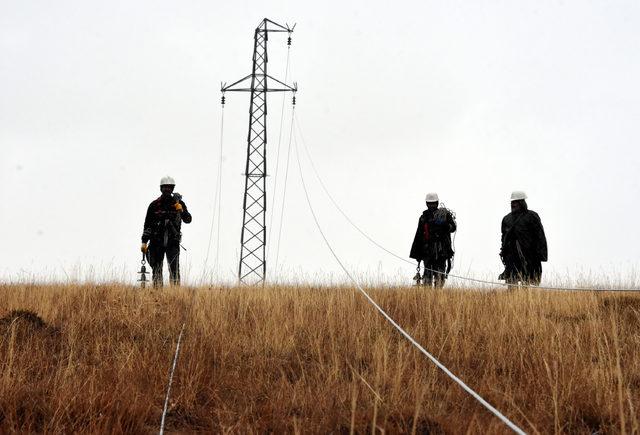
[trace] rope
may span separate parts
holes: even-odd
[[[280,129],[279,132],[276,159],[276,167],[274,179],[274,184],[272,198],[274,198],[274,206],[277,193],[277,183],[279,170],[280,154],[283,127],[284,123],[284,113],[286,96],[283,92],[281,111]],[[287,52],[284,81],[286,84],[289,75],[290,55],[290,45],[288,45]],[[271,232],[275,208],[276,207],[272,207],[269,220],[268,241],[268,245],[270,248]],[[267,252],[267,262],[269,258],[269,249]]]
[[[526,433],[505,416],[455,375],[450,370],[423,347],[397,323],[379,306],[354,278],[344,265],[330,244],[322,229],[312,206],[304,178],[301,165],[296,140],[296,154],[298,165],[299,173],[308,206],[314,220],[315,224],[327,247],[336,261],[345,273],[363,295],[376,309],[385,318],[413,345],[449,377],[481,404],[498,418],[517,434],[523,435]]]
[[[415,266],[416,262],[407,259],[391,251],[379,243],[357,225],[344,211],[335,200],[327,188],[319,174],[306,144],[298,119],[296,117],[295,122],[297,131],[300,136],[304,150],[308,158],[314,173],[320,184],[323,190],[335,207],[351,226],[370,242],[388,254],[403,262]],[[545,286],[529,284],[519,284],[520,287],[536,289],[567,291],[605,291],[628,292],[640,291],[638,288],[598,288],[576,287]],[[485,280],[444,272],[425,267],[425,271],[429,271],[433,273],[442,274],[465,281],[483,284],[503,287],[513,285],[508,283]]]
[[[287,183],[289,170],[289,166],[291,150],[291,145],[292,141],[294,124],[295,120],[295,105],[292,108],[292,115],[288,146],[287,155],[285,174],[283,195],[282,197],[278,236],[276,250],[276,255],[274,265],[274,270],[277,270],[277,266],[279,258],[279,253],[281,238],[283,224],[283,220],[287,187]]]
[[[209,238],[204,264],[206,269],[210,253],[211,245],[213,235],[214,225],[216,221],[216,213],[218,217],[217,221],[216,244],[216,250],[214,262],[214,272],[216,269],[218,264],[219,250],[220,218],[221,187],[222,175],[223,144],[224,142],[224,103],[221,109],[220,138],[218,168],[216,186],[216,190],[214,195],[212,219],[211,222]]]
[[[164,433],[165,423],[168,406],[170,395],[174,374],[176,368],[180,350],[181,342],[185,328],[186,322],[182,324],[182,326],[177,342],[172,366],[170,372],[167,388],[159,431],[159,435],[163,435]]]

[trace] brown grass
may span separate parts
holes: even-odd
[[[430,363],[391,327],[357,292],[350,288],[249,288],[146,291],[120,286],[64,286],[17,285],[0,287],[0,432],[103,432],[152,433],[158,431],[168,374],[182,320],[188,320],[168,414],[167,430],[178,432],[202,432],[409,433],[508,433],[508,429]],[[639,433],[640,398],[640,297],[630,295],[545,292],[541,291],[485,292],[446,289],[442,291],[407,288],[370,291],[375,299],[426,348],[490,402],[529,433]]]

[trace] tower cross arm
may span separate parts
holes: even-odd
[[[297,83],[293,82],[293,87],[269,75],[266,75],[267,78],[275,82],[283,87],[284,88],[277,89],[279,88],[273,88],[267,87],[266,91],[286,91],[297,92],[298,88],[297,87]]]
[[[221,87],[221,92],[251,92],[252,90],[260,92],[297,92],[298,90],[297,83],[293,83],[293,85],[289,85],[269,75],[259,74],[255,75],[259,77],[265,77],[279,86],[270,86],[265,79],[264,82],[265,86],[259,86],[253,89],[251,86],[251,81],[252,75],[249,75],[239,80],[228,85],[224,82]]]
[[[265,18],[261,23],[264,28],[262,29],[259,27],[258,29],[263,31],[270,32],[285,32],[292,33],[294,30],[296,25],[295,24],[291,27],[287,24],[284,26],[269,19]],[[267,24],[272,24],[276,28],[269,28]]]
[[[250,74],[230,84],[228,86],[226,82],[225,82],[221,84],[221,92],[234,91],[239,89],[239,85],[243,84],[246,81],[251,79],[252,75]]]

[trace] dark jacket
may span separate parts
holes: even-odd
[[[419,219],[418,225],[409,257],[418,260],[423,260],[443,258],[448,259],[454,256],[451,240],[451,233],[455,232],[457,228],[455,220],[451,212],[445,208],[439,208],[435,210],[425,210]]]
[[[501,250],[500,254],[505,264],[525,260],[530,263],[537,263],[547,261],[547,243],[543,227],[539,216],[536,212],[529,210],[526,207],[522,210],[510,213],[503,218],[501,226],[502,237]]]
[[[161,196],[150,203],[146,214],[141,242],[145,243],[151,240],[154,243],[162,243],[165,247],[168,242],[180,242],[181,236],[181,222],[189,224],[192,220],[192,215],[188,212],[186,204],[182,200],[180,194],[172,194],[171,196],[165,197]],[[182,212],[176,211],[175,206],[178,201],[182,206]]]

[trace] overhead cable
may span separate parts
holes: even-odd
[[[275,171],[273,192],[272,196],[273,200],[273,207],[271,207],[271,211],[268,228],[268,236],[267,238],[269,249],[271,245],[271,233],[273,222],[275,207],[275,201],[277,198],[277,189],[280,158],[280,152],[282,139],[282,135],[284,123],[285,103],[286,97],[283,93],[282,100],[280,126],[278,137],[278,141],[276,157],[276,166]],[[284,82],[286,83],[289,75],[290,63],[290,56],[291,46],[289,42],[287,48],[286,65],[285,69]],[[269,259],[269,250],[267,250],[267,262]],[[290,36],[289,41],[290,43]]]
[[[303,133],[297,116],[295,121],[296,127],[301,139],[303,147],[311,165],[313,171],[321,187],[334,206],[350,225],[364,237],[373,244],[388,254],[405,263],[410,264],[415,267],[417,263],[401,256],[388,249],[374,239],[354,222],[339,205],[327,188],[317,169],[306,144]],[[638,288],[598,288],[576,287],[547,286],[527,284],[520,284],[519,287],[548,290],[569,291],[608,291],[625,292],[640,291]],[[510,283],[485,280],[444,272],[432,269],[425,266],[424,270],[439,274],[444,274],[450,277],[465,281],[488,285],[504,287],[512,286]]]
[[[216,243],[216,247],[214,261],[214,271],[217,269],[219,256],[220,223],[221,201],[222,168],[223,158],[224,132],[224,94],[222,98],[220,127],[219,148],[217,178],[213,203],[212,206],[212,215],[209,238],[204,264],[206,270],[209,258],[215,223],[217,220]]]
[[[395,329],[399,332],[413,345],[450,378],[499,419],[517,434],[524,435],[525,432],[498,410],[467,385],[422,346],[383,310],[363,288],[347,269],[334,250],[323,231],[316,215],[310,199],[304,178],[296,140],[296,155],[300,178],[308,206],[316,226],[327,247],[338,264],[341,268],[362,294],[376,309],[380,314],[388,320]]]
[[[292,138],[294,133],[293,128],[294,128],[295,112],[295,104],[292,108],[291,121],[289,136],[289,141],[288,146],[285,173],[283,193],[282,197],[279,224],[278,236],[276,250],[276,255],[273,270],[276,271],[278,263],[281,240],[282,230],[283,226],[285,205],[289,170],[289,166],[291,150]]]

